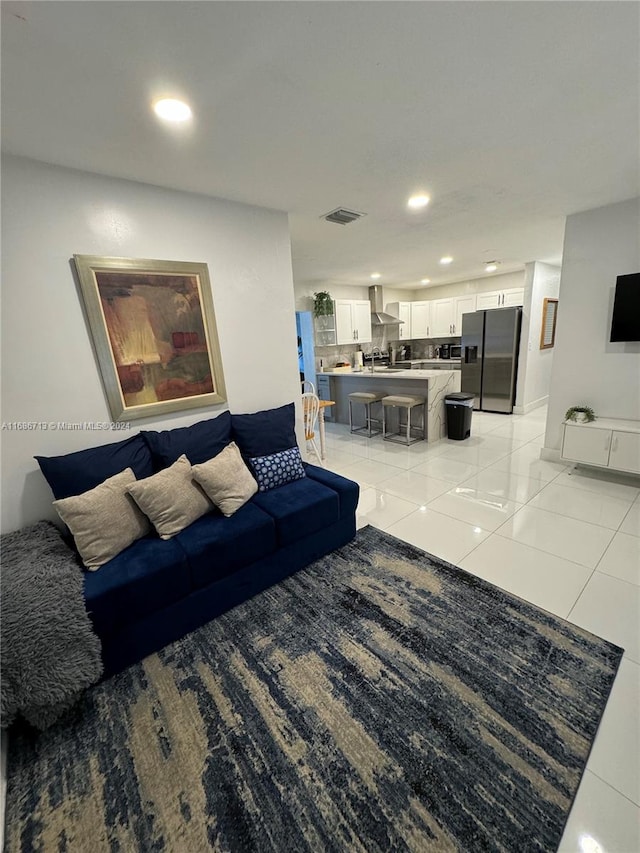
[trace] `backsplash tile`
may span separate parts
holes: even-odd
[[[410,348],[412,359],[427,358],[427,347],[432,346],[437,346],[448,343],[456,345],[460,344],[460,337],[432,339],[399,340],[395,337],[389,337],[388,328],[392,329],[392,334],[396,334],[395,327],[377,326],[372,329],[372,344],[350,344],[315,347],[316,365],[316,372],[320,370],[321,359],[325,370],[333,368],[339,360],[346,360],[353,366],[355,362],[355,353],[359,350],[370,352],[372,348],[377,347],[384,353],[388,352],[390,344],[393,348],[397,358],[400,349],[403,345]]]

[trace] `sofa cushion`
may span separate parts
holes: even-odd
[[[208,497],[225,516],[230,517],[258,491],[258,485],[244,461],[235,442],[231,442],[228,446],[212,459],[204,463],[192,466],[192,477],[201,487]]]
[[[231,415],[232,434],[243,456],[249,458],[269,455],[296,446],[295,423],[295,405],[291,403],[280,407],[251,414]]]
[[[338,521],[340,517],[340,506],[337,492],[309,478],[305,477],[275,489],[255,495],[251,501],[275,519],[279,546],[287,545]]]
[[[251,503],[247,503],[231,516],[227,518],[215,511],[201,518],[177,535],[174,541],[178,543],[188,560],[193,588],[201,588],[275,551],[277,546],[275,526],[273,519]]]
[[[156,471],[170,466],[184,453],[192,465],[204,462],[220,453],[231,440],[231,416],[229,411],[224,411],[217,416],[186,427],[160,431],[145,431],[141,433],[150,449]]]
[[[101,635],[108,635],[123,626],[172,604],[179,599],[188,595],[190,591],[189,571],[185,554],[174,540],[164,541],[152,535],[138,540],[107,563],[97,572],[85,573],[85,595],[86,605],[97,633]]]
[[[255,457],[249,460],[257,482],[259,491],[264,492],[302,478],[306,476],[303,466],[299,448],[297,446],[267,456]]]
[[[143,514],[127,491],[128,487],[136,481],[132,470],[128,468],[85,493],[54,501],[53,505],[63,522],[67,525],[73,536],[75,544],[84,565],[90,570],[96,570],[138,539],[150,533],[152,528],[147,517]]]
[[[145,440],[139,434],[125,440],[55,457],[36,456],[42,472],[50,486],[56,499],[61,499],[89,491],[109,478],[128,468],[132,469],[137,479],[148,477],[153,473],[153,465],[151,453]]]
[[[340,502],[340,517],[344,518],[355,513],[359,501],[360,487],[358,483],[321,467],[306,463],[302,463],[308,477],[332,489],[338,493]]]
[[[149,517],[161,539],[170,539],[197,519],[213,509],[213,505],[203,490],[192,478],[191,466],[187,458],[184,454],[171,466],[146,479],[132,483],[128,487],[129,493],[145,515]]]

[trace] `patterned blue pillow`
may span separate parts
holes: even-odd
[[[254,471],[260,493],[264,492],[306,476],[303,466],[299,448],[296,446],[280,452],[264,456],[251,458],[250,463]]]

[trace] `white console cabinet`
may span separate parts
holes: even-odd
[[[640,421],[597,418],[594,422],[586,424],[578,424],[571,422],[564,422],[561,458],[570,462],[591,465],[629,473],[640,474]]]

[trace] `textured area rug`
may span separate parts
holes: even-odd
[[[552,851],[556,849],[622,654],[622,650],[374,528],[365,528],[355,541],[125,672],[91,689],[77,708],[46,733],[15,729],[10,741],[6,850],[11,851],[235,851],[392,851]]]

